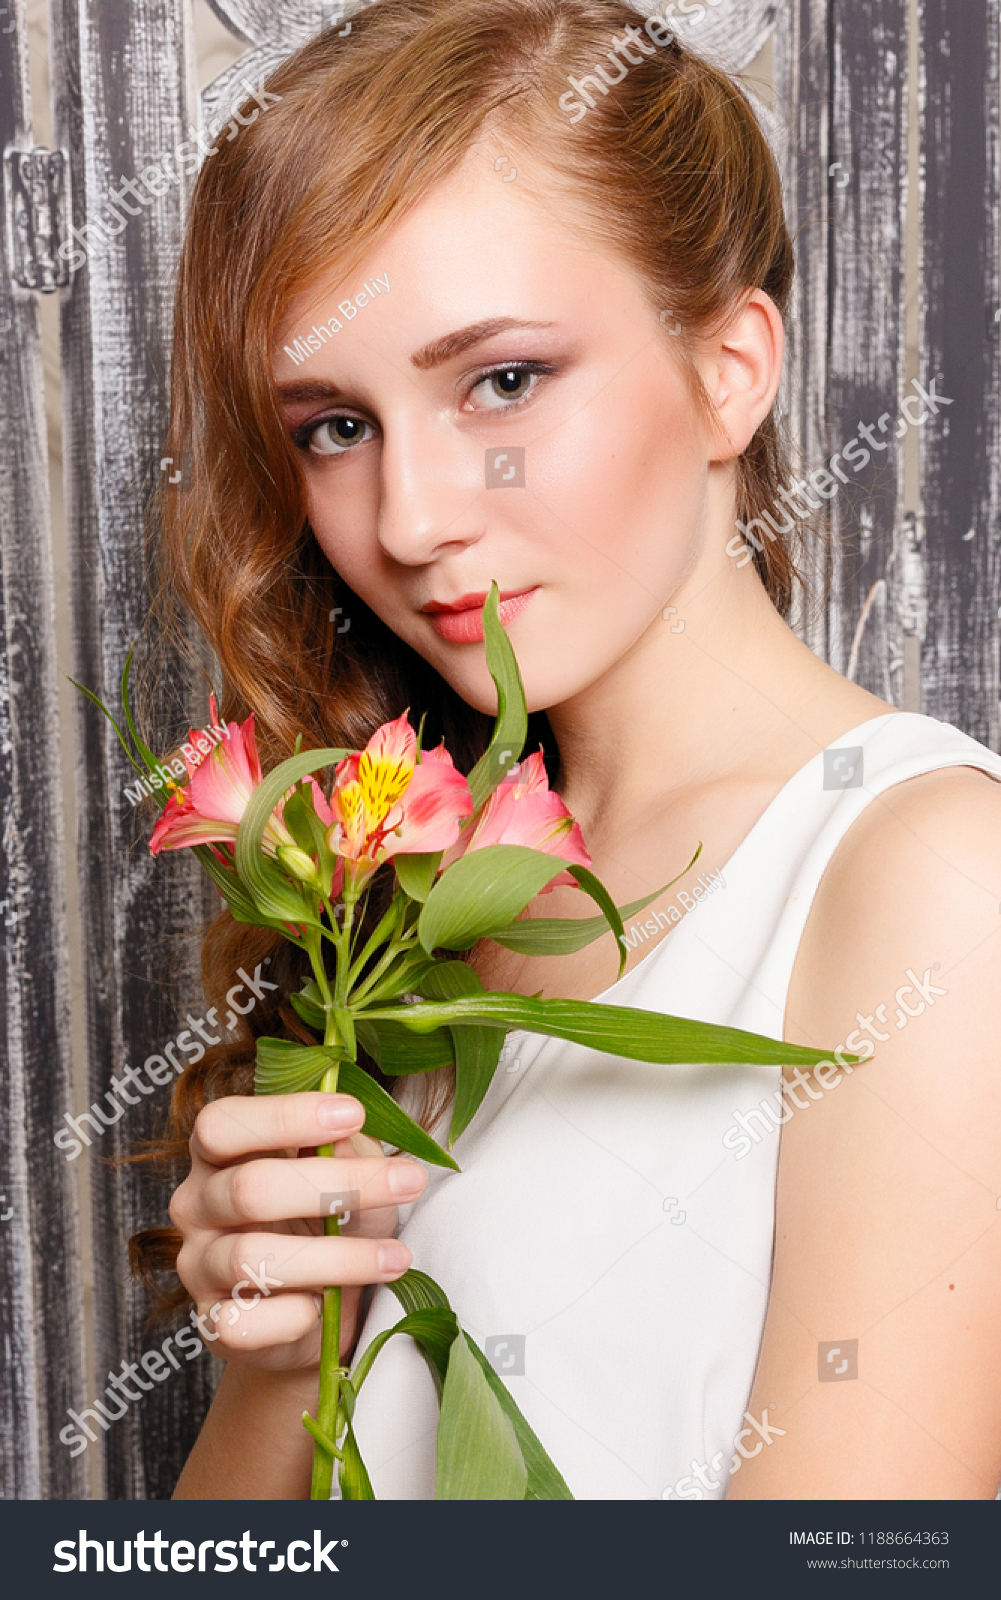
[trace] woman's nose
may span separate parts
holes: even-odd
[[[442,547],[472,545],[482,537],[485,526],[483,452],[438,417],[413,418],[409,416],[384,423],[378,538],[387,554],[405,566],[428,563]]]

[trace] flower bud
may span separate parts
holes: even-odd
[[[276,852],[277,857],[282,866],[289,874],[310,887],[319,890],[320,881],[316,866],[310,856],[300,848],[293,846],[279,846]]]

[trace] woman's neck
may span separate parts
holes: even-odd
[[[588,835],[631,828],[665,800],[715,782],[774,776],[783,782],[831,738],[889,708],[821,663],[778,615],[753,567],[740,571],[731,560],[710,574],[694,572],[674,597],[675,611],[658,618],[614,666],[579,695],[547,711],[560,751],[560,793]]]

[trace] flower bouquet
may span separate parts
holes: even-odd
[[[580,829],[547,780],[540,751],[520,760],[527,731],[526,704],[514,653],[498,617],[499,591],[494,583],[483,607],[486,660],[497,689],[498,709],[489,748],[464,778],[444,747],[425,749],[405,714],[379,728],[362,752],[337,748],[301,750],[263,776],[251,716],[197,762],[185,755],[186,781],[176,780],[151,838],[150,850],[193,848],[236,920],[275,930],[306,953],[313,975],[290,1002],[317,1038],[313,1045],[277,1038],[258,1038],[255,1089],[260,1094],[342,1090],[365,1107],[367,1134],[431,1163],[460,1171],[450,1150],[471,1122],[491,1082],[508,1028],[525,1029],[652,1063],[817,1064],[825,1053],[742,1031],[625,1007],[487,991],[462,954],[484,938],[525,955],[572,954],[611,929],[618,943],[620,975],[627,960],[622,918],[640,912],[670,885],[619,908],[592,872]],[[444,1292],[429,1276],[413,1268],[391,1284],[405,1315],[371,1342],[351,1372],[340,1365],[340,1288],[323,1290],[318,1412],[302,1418],[315,1443],[311,1498],[329,1499],[335,1470],[344,1499],[375,1498],[351,1423],[366,1377],[387,1339],[401,1333],[414,1339],[430,1365],[440,1399],[436,1499],[570,1499],[569,1489],[497,1374],[459,1324]],[[358,1063],[359,1045],[389,1078],[455,1065],[455,1092],[446,1151]],[[532,901],[558,884],[576,884],[595,902],[599,914],[579,920],[522,916]],[[128,698],[129,654],[122,685],[125,720],[135,752],[106,708],[84,689],[112,722],[133,764],[144,777],[164,770],[137,733]],[[391,903],[370,933],[364,935],[365,909],[376,873],[395,874]],[[339,1218],[323,1220],[326,1235],[339,1234]],[[316,777],[333,769],[333,784],[323,788]]]

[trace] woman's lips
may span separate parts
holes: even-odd
[[[485,595],[465,597],[455,608],[446,610],[425,610],[425,614],[439,636],[450,642],[463,643],[479,642],[483,640],[482,609]],[[527,605],[536,590],[537,586],[499,600],[499,618],[502,626],[507,627],[515,616]]]

